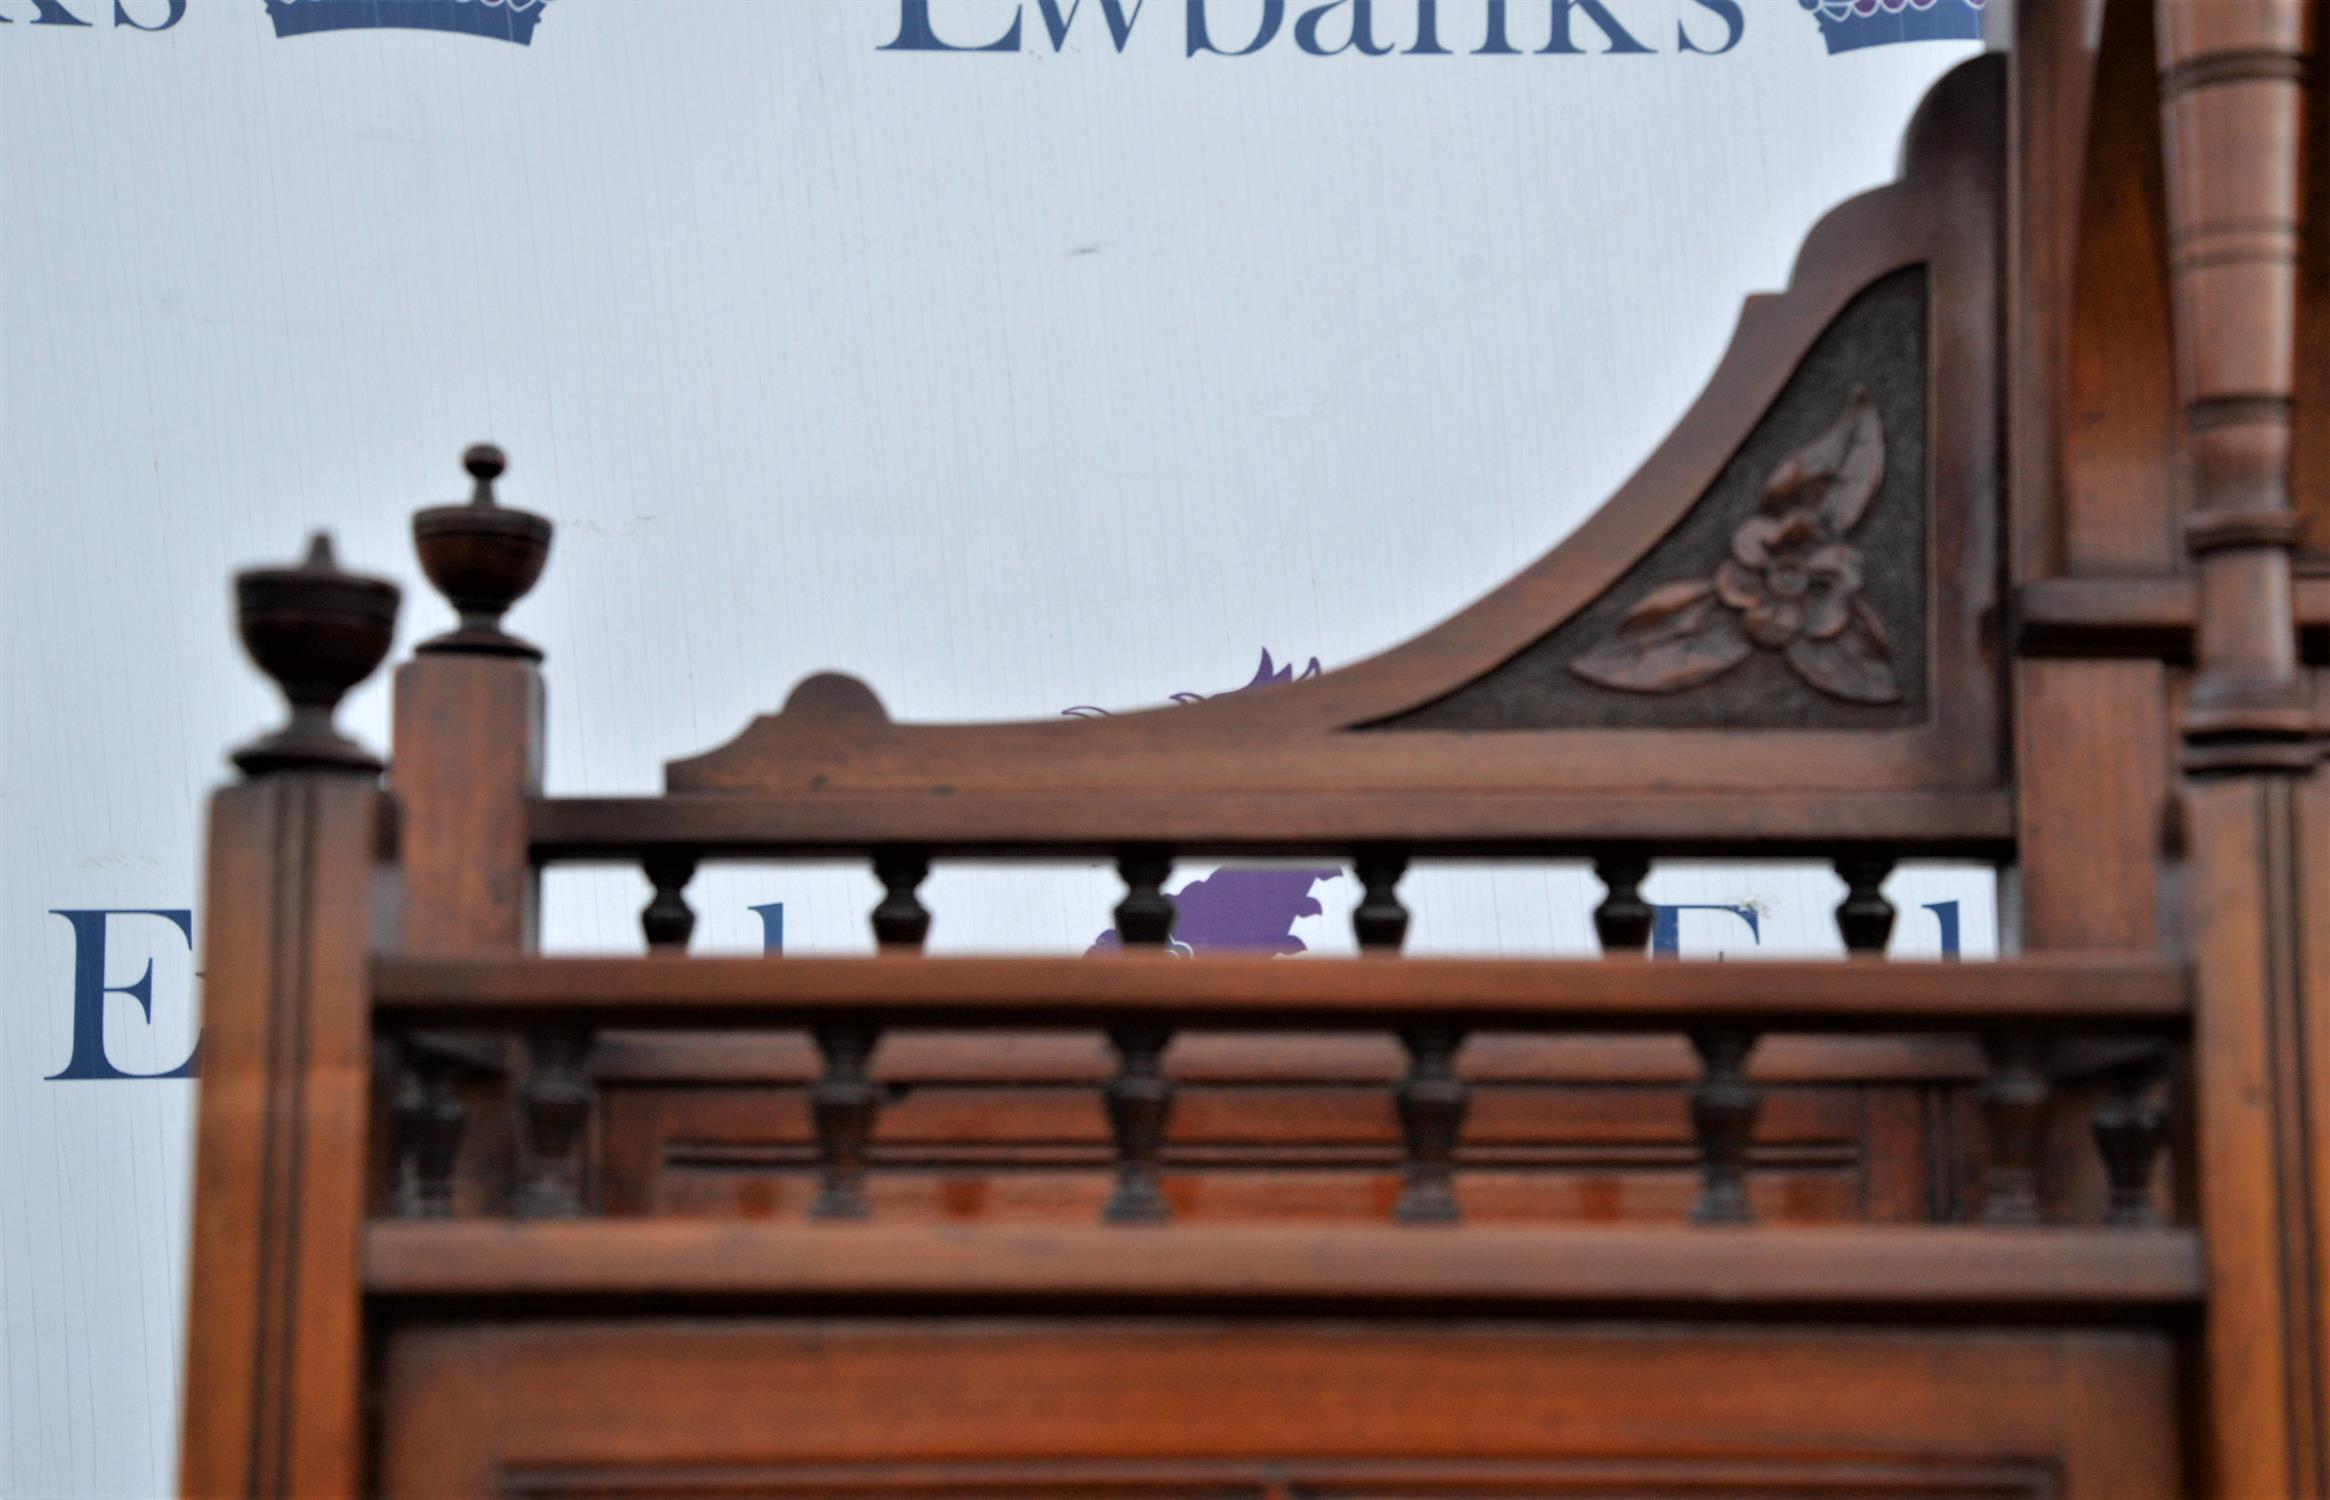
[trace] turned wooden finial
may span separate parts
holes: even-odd
[[[502,629],[500,617],[533,587],[545,565],[554,529],[548,518],[498,504],[493,484],[507,469],[506,455],[492,444],[478,444],[465,451],[462,463],[474,482],[468,502],[420,510],[413,518],[413,537],[424,571],[460,614],[460,626],[417,647],[421,653],[504,655],[541,660],[542,650]]]
[[[2182,717],[2188,771],[2305,771],[2314,759],[2312,700],[2296,654],[2291,573],[2299,522],[2290,507],[2295,334],[2304,195],[2303,130],[2308,41],[2306,0],[2256,0],[2235,4],[2158,0],[2157,17],[2178,394],[2183,408],[2193,492],[2184,538],[2194,563],[2199,601],[2193,677]]]
[[[380,664],[391,645],[400,592],[387,580],[346,573],[337,566],[328,533],[317,532],[301,564],[250,569],[235,575],[238,629],[248,654],[280,687],[292,710],[284,727],[234,752],[232,761],[249,776],[295,770],[343,770],[377,775],[384,764],[358,743],[337,733],[332,717],[341,698]]]

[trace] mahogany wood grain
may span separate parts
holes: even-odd
[[[195,1362],[186,1385],[180,1472],[183,1492],[192,1496],[353,1495],[358,1488],[363,1374],[358,1262],[366,1204],[371,1033],[367,1011],[365,962],[383,798],[368,776],[286,771],[218,792],[210,812],[203,993],[204,1033],[187,1340]]]
[[[2330,774],[2318,770],[2306,785],[2284,777],[2231,777],[2199,782],[2188,791],[2193,847],[2194,952],[2199,988],[2195,1041],[2201,1222],[2208,1241],[2210,1314],[2207,1347],[2215,1492],[2224,1496],[2330,1494],[2330,1348],[2322,1290],[2330,1278],[2330,1165],[2322,1150],[2325,1044],[2322,914],[2330,908],[2330,797],[2323,791]]]
[[[1776,1227],[1474,1226],[976,1226],[790,1225],[666,1219],[575,1221],[378,1221],[366,1231],[365,1285],[373,1296],[406,1298],[787,1297],[1068,1300],[1133,1305],[1275,1299],[1444,1304],[1463,1301],[1558,1308],[2007,1310],[2067,1321],[2111,1309],[2175,1309],[2196,1303],[2202,1286],[2198,1236],[2189,1231],[1869,1226]]]
[[[300,707],[216,804],[185,1474],[190,1493],[1329,1497],[1821,1494],[2166,1500],[2192,1471],[2223,1498],[2330,1496],[2330,1167],[2329,790],[2319,760],[2330,680],[2330,575],[2291,582],[2292,496],[2307,505],[2319,269],[2320,85],[2306,74],[2312,0],[2024,0],[2015,58],[1981,57],[1943,80],[1911,129],[1901,181],[1840,207],[1810,233],[1784,293],[1752,299],[1707,390],[1640,470],[1575,535],[1440,628],[1319,679],[1153,713],[1020,725],[894,725],[863,683],[821,676],[721,749],[670,765],[667,797],[543,797],[540,670],[498,620],[542,568],[550,525],[492,501],[500,453],[473,450],[474,503],[428,511],[416,535],[464,622],[399,673],[391,793],[301,767],[376,765],[330,729],[327,702],[385,652],[394,590],[316,564],[253,575],[245,639]],[[1683,711],[1671,727],[1388,727],[1504,667],[1666,564],[1765,441],[1802,446],[1790,405],[1881,286],[1922,288],[1922,419],[1852,452],[1922,452],[1924,629],[1891,640],[1916,710],[1853,730],[1827,708],[1747,733]],[[1833,860],[1849,877],[1847,962],[1400,960],[1399,871],[1419,857],[1590,858],[1612,878],[1605,943],[1640,947],[1647,861],[1688,854]],[[1357,861],[1363,959],[922,959],[931,859],[1099,854],[1127,873],[1126,942],[1163,941],[1174,858],[1302,853]],[[696,860],[872,857],[884,891],[870,960],[685,958]],[[1882,871],[1916,855],[2012,860],[2000,963],[1885,964]],[[648,959],[533,957],[539,865],[617,859],[649,869]],[[2169,1196],[2146,1182],[2164,1074],[2174,1102]],[[370,601],[303,650],[314,600]],[[507,1069],[504,1036],[532,1036],[540,1067]],[[362,1220],[365,1198],[433,1218]]]
[[[2124,148],[2156,132],[2159,106],[2151,6],[2111,2],[2102,9],[2075,254],[2065,404],[2062,414],[2062,567],[2072,575],[2174,574],[2183,559],[2178,529],[2185,503],[2179,482],[2181,453],[2169,312],[2168,233],[2162,163],[2157,152]]]
[[[2008,133],[2006,297],[2001,333],[2006,349],[2007,429],[2008,577],[2018,585],[2057,574],[2062,568],[2062,452],[2075,268],[2087,171],[2097,55],[2107,0],[2047,0],[2015,6]]]
[[[1468,1216],[1479,1219],[1681,1222],[1700,1163],[1684,1079],[1579,1080],[1580,1073],[1483,1069],[1478,1062],[1495,1037],[1471,1042],[1458,1064],[1474,1091],[1459,1156]],[[933,1078],[885,1065],[878,1055],[874,1074],[889,1090],[870,1143],[872,1212],[881,1223],[986,1220],[1091,1223],[1101,1210],[1109,1156],[1096,1077]],[[1247,1079],[1178,1084],[1164,1151],[1165,1191],[1178,1219],[1380,1221],[1396,1197],[1399,1150],[1390,1101],[1398,1070],[1360,1082],[1305,1080],[1302,1053],[1277,1048],[1276,1066],[1250,1060]],[[792,1218],[808,1212],[815,1154],[804,1084],[709,1085],[693,1080],[609,1086],[604,1095],[605,1213]],[[1949,1132],[1934,1133],[1918,1104],[1928,1083],[1841,1084],[1827,1080],[1769,1085],[1750,1145],[1751,1197],[1771,1222],[1921,1221],[1963,1217]],[[954,1038],[953,1055],[976,1058],[987,1050]],[[1177,1041],[1166,1071],[1186,1077]],[[1255,1048],[1268,1039],[1219,1037]]]
[[[388,782],[399,806],[399,867],[403,892],[398,945],[413,952],[518,952],[534,947],[538,924],[538,877],[530,852],[530,799],[540,793],[543,689],[539,664],[525,657],[428,653],[397,668],[394,680],[395,748]]]
[[[1752,1019],[1769,1031],[1927,1032],[1992,1025],[2056,1026],[2173,1034],[2187,1018],[2187,978],[2173,962],[2125,956],[2050,955],[1975,965],[1857,960],[1697,964],[1643,960],[1326,959],[1296,963],[1251,957],[1177,958],[1131,954],[1083,959],[892,958],[844,959],[703,958],[679,964],[656,958],[378,958],[372,968],[376,1010],[391,1025],[538,1023],[547,1018],[658,1028],[796,1025],[851,1019],[962,1029],[1109,1025],[1144,1017],[1215,1030],[1386,1028],[1423,1017],[1469,1029],[1637,1032]]]
[[[1442,793],[1388,785],[1347,789],[1315,781],[1301,789],[1255,786],[1229,775],[1201,800],[1159,785],[1084,790],[1070,783],[981,792],[941,789],[786,797],[733,793],[680,793],[662,797],[555,797],[532,804],[533,850],[543,860],[632,860],[657,849],[699,851],[708,857],[862,858],[868,844],[914,837],[933,852],[953,857],[1077,855],[1127,844],[1171,847],[1187,855],[1312,855],[1393,841],[1421,855],[1547,857],[1636,842],[1670,855],[1819,856],[1859,846],[1913,848],[1926,857],[1994,858],[2012,848],[2013,800],[2003,792],[1942,790],[1879,793],[1770,787],[1754,799],[1679,790],[1629,793],[1566,787],[1546,789],[1540,764],[1534,792],[1514,785]]]
[[[557,1494],[1122,1500],[1196,1496],[1468,1499],[1648,1495],[1694,1500],[1767,1496],[2166,1500],[2175,1493],[2174,1358],[2165,1338],[2145,1332],[1944,1332],[1685,1326],[1665,1330],[1557,1323],[1048,1320],[893,1321],[863,1319],[668,1319],[629,1329],[588,1318],[522,1325],[394,1330],[385,1375],[385,1495]]]
[[[2192,579],[2172,576],[2055,578],[2024,586],[2019,595],[2019,642],[2024,653],[2045,656],[2132,656],[2191,662],[2197,599]],[[2330,661],[2330,576],[2306,576],[2294,581],[2295,611],[2303,660],[2316,666]]]

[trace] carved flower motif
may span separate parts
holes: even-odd
[[[1758,513],[1741,523],[1712,579],[1682,581],[1654,589],[1625,614],[1610,640],[1583,653],[1570,664],[1573,673],[1603,686],[1649,694],[1677,691],[1720,676],[1761,648],[1779,652],[1794,671],[1816,689],[1850,702],[1880,704],[1898,701],[1900,692],[1883,626],[1860,595],[1864,574],[1860,551],[1845,539],[1874,499],[1884,468],[1883,436],[1875,407],[1865,390],[1855,389],[1837,423],[1821,437],[1783,462],[1768,479]]]

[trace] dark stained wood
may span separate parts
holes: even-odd
[[[2006,352],[2009,577],[2018,585],[2056,574],[2062,565],[2064,519],[2061,493],[2076,257],[2079,245],[2097,57],[2107,0],[2052,0],[2015,7],[2008,138],[2006,292],[2002,334]]]
[[[588,1205],[587,1129],[594,1099],[593,1086],[583,1063],[591,1042],[589,1029],[575,1025],[550,1024],[534,1027],[528,1037],[526,1067],[519,1094],[523,1149],[512,1211],[520,1217],[541,1218],[572,1217],[586,1212]]]
[[[2149,1052],[2114,1070],[2107,1081],[2108,1098],[2092,1119],[2092,1131],[2111,1183],[2106,1222],[2128,1226],[2143,1226],[2160,1222],[2155,1182],[2158,1159],[2168,1137],[2165,1055]]]
[[[394,1164],[397,1212],[406,1217],[438,1218],[451,1216],[454,1208],[454,1173],[469,1112],[459,1089],[458,1063],[433,1046],[408,1044],[402,1049],[392,1119],[395,1138]]]
[[[696,926],[696,916],[684,893],[696,870],[696,860],[683,854],[660,852],[645,860],[645,872],[655,894],[641,913],[642,933],[650,949],[684,952]]]
[[[1884,1500],[1950,1495],[1995,1500],[2167,1500],[2175,1494],[2174,1353],[2159,1335],[1710,1329],[1688,1340],[1617,1328],[1442,1326],[1406,1321],[1336,1329],[1277,1319],[1251,1323],[1243,1356],[1223,1350],[1217,1324],[1189,1327],[1121,1319],[956,1323],[926,1330],[859,1320],[663,1322],[638,1331],[630,1379],[574,1380],[615,1328],[602,1320],[473,1330],[418,1327],[396,1333],[385,1381],[392,1428],[411,1435],[388,1451],[384,1493],[407,1497],[623,1486],[629,1493],[736,1493],[901,1500],[1129,1500],[1135,1496],[1587,1496],[1849,1495]],[[1710,1368],[1775,1377],[1709,1381]]]
[[[548,558],[554,528],[546,517],[498,505],[494,486],[507,467],[506,455],[492,444],[478,444],[463,453],[463,467],[474,483],[468,503],[420,510],[411,519],[416,553],[430,580],[460,612],[459,628],[421,644],[419,652],[541,659],[541,650],[503,630],[500,617],[535,585]]]
[[[1745,1061],[1756,1040],[1752,1032],[1734,1027],[1695,1031],[1690,1039],[1703,1064],[1703,1076],[1690,1092],[1692,1121],[1703,1160],[1700,1192],[1691,1214],[1694,1222],[1705,1224],[1742,1224],[1755,1222],[1747,1185],[1747,1169],[1755,1123],[1762,1101],[1761,1091],[1746,1081]]]
[[[1544,787],[1541,761],[1537,791],[1509,785],[1446,793],[1339,790],[1314,782],[1299,790],[1229,785],[1201,801],[1140,789],[1082,794],[1068,785],[982,793],[873,792],[806,798],[730,794],[538,799],[531,807],[532,846],[541,859],[633,859],[661,847],[717,857],[862,858],[868,846],[907,841],[952,857],[1073,855],[1112,850],[1128,840],[1191,855],[1310,855],[1389,843],[1422,855],[1542,856],[1646,843],[1672,855],[1826,856],[1851,846],[1914,847],[1933,857],[1995,857],[2013,848],[2014,799],[1995,790],[1865,793],[1774,787],[1754,798],[1690,791],[1626,792]],[[1843,738],[1806,753],[1856,756],[1859,747]]]
[[[2193,581],[2183,576],[2054,579],[2026,586],[2020,594],[2020,639],[2023,650],[2034,655],[2131,656],[2190,662],[2197,605]],[[2302,657],[2314,666],[2330,661],[2330,575],[2297,578],[2294,591]]]
[[[2211,1267],[2207,1367],[2217,1493],[2320,1495],[2330,1439],[2330,1333],[2320,1288],[2330,1284],[2330,1163],[2325,1162],[2323,1084],[2330,1048],[2317,1019],[2325,1013],[2323,912],[2330,897],[2330,774],[2319,770],[2302,786],[2285,777],[2222,777],[2195,784],[2189,792],[2198,995],[2195,1042],[2199,1206]]]
[[[1161,1186],[1160,1158],[1175,1099],[1174,1087],[1162,1070],[1162,1057],[1172,1035],[1166,1027],[1137,1025],[1113,1028],[1108,1038],[1119,1059],[1118,1073],[1107,1086],[1106,1103],[1115,1146],[1116,1184],[1102,1215],[1110,1223],[1157,1223],[1172,1216]]]
[[[874,872],[885,893],[870,916],[878,946],[891,951],[918,951],[925,944],[931,924],[931,915],[916,893],[929,871],[929,856],[919,849],[888,847],[875,851]]]
[[[2158,151],[2127,148],[2157,132],[2156,49],[2149,3],[2106,3],[2092,22],[2099,32],[2076,234],[2061,441],[2061,567],[2072,575],[2134,576],[2174,573],[2182,559],[2177,527],[2183,515],[2168,284],[2169,251],[2162,164]]]
[[[1985,1223],[1998,1226],[2028,1226],[2042,1223],[2040,1170],[2053,1091],[2047,1070],[2045,1040],[2035,1032],[2010,1030],[1991,1033],[1985,1043],[1993,1068],[1981,1095],[1987,1156],[1981,1217]]]
[[[2110,1309],[2177,1308],[2195,1304],[2202,1288],[2197,1238],[2191,1231],[1874,1227],[1766,1228],[1722,1235],[1695,1228],[1469,1226],[1448,1234],[1406,1226],[1191,1226],[1130,1235],[1104,1226],[851,1228],[642,1219],[532,1225],[490,1221],[376,1221],[365,1234],[366,1285],[374,1294],[404,1298],[591,1297],[628,1293],[694,1297],[1101,1298],[1130,1303],[1306,1298],[1385,1302],[1446,1299],[1565,1308],[1597,1304],[1709,1309],[2014,1308],[2074,1320]]]
[[[1266,958],[1128,955],[1086,959],[832,959],[702,958],[680,966],[651,958],[377,959],[373,967],[374,1007],[390,1023],[510,1024],[561,1015],[607,1025],[682,1027],[819,1024],[849,1018],[972,1029],[1110,1025],[1147,1016],[1205,1029],[1333,1029],[1391,1027],[1421,1016],[1471,1029],[1636,1031],[1753,1019],[1771,1031],[1931,1031],[1999,1024],[2173,1033],[2185,1024],[2187,981],[2179,966],[2158,960],[2063,955],[1975,964],[1785,961],[1717,965],[1635,960],[1325,959],[1292,964]]]
[[[2307,958],[2318,955],[2323,897],[2322,728],[2310,681],[2299,671],[2291,605],[2292,552],[2300,527],[2290,505],[2298,273],[2302,240],[2304,111],[2311,7],[2302,0],[2245,0],[2240,5],[2162,5],[2157,9],[2180,399],[2192,462],[2194,506],[2185,534],[2198,584],[2195,671],[2180,712],[2188,786],[2181,825],[2198,985],[2194,1063],[2200,1215],[2212,1274],[2206,1345],[2209,1478],[2216,1493],[2330,1497],[2330,1342],[2322,1292],[2330,1266],[2330,1176],[2322,1161],[2318,1095],[2330,1082]]]
[[[2330,19],[2321,0],[2312,0],[2312,41],[2317,61],[2309,79],[2303,159],[2312,165],[2306,174],[2302,213],[2308,229],[2300,252],[2290,478],[2291,505],[2300,522],[2298,566],[2321,579],[2330,574],[2330,235],[2321,228],[2330,224],[2330,174],[2322,166],[2330,161],[2330,75],[2318,63],[2330,37]]]
[[[1465,1039],[1461,1028],[1438,1024],[1404,1026],[1400,1037],[1409,1057],[1409,1068],[1394,1099],[1404,1145],[1401,1193],[1393,1209],[1396,1220],[1409,1224],[1454,1224],[1462,1217],[1454,1190],[1456,1153],[1471,1101],[1471,1091],[1455,1070],[1455,1055]]]
[[[2288,505],[2291,432],[2308,7],[2304,0],[2241,0],[2240,4],[2194,5],[2162,0],[2157,9],[2178,383],[2193,481],[2193,508],[2184,532],[2199,587],[2195,678],[2182,712],[2187,765],[2202,770],[2306,767],[2313,758],[2314,720],[2309,689],[2298,674],[2290,615],[2295,518]]]
[[[1638,956],[1647,951],[1656,911],[1640,894],[1640,884],[1650,875],[1650,858],[1635,851],[1607,853],[1595,860],[1595,874],[1604,884],[1605,896],[1592,914],[1598,941],[1605,956]]]
[[[1881,857],[1856,857],[1837,861],[1837,872],[1847,885],[1847,896],[1835,911],[1838,928],[1848,952],[1861,955],[1883,955],[1890,941],[1897,913],[1894,905],[1882,895],[1882,886],[1893,870],[1894,860]]]
[[[872,1071],[887,1093],[869,1147],[871,1209],[881,1224],[1092,1223],[1112,1193],[1119,1148],[1096,1102],[1107,1082],[900,1082],[886,1044]],[[1484,1082],[1475,1060],[1501,1038],[1481,1036],[1457,1061],[1472,1094],[1457,1159],[1468,1222],[1684,1224],[1697,1196],[1703,1156],[1689,1116],[1687,1082],[1567,1082],[1555,1076]],[[1181,1041],[1165,1067],[1175,1102],[1158,1175],[1177,1222],[1380,1223],[1397,1201],[1406,1149],[1388,1102],[1400,1078],[1336,1085],[1304,1082],[1282,1062],[1265,1081],[1192,1083],[1180,1076]],[[605,1212],[786,1220],[806,1215],[817,1188],[817,1155],[804,1084],[608,1086],[604,1092]],[[1767,1223],[1947,1222],[1966,1217],[1962,1170],[1947,1176],[1937,1208],[1928,1152],[1959,1153],[1953,1137],[1930,1139],[1918,1107],[1928,1085],[1759,1082],[1763,1100],[1749,1152],[1749,1198]],[[1269,1039],[1239,1038],[1252,1051]]]
[[[381,664],[391,642],[401,592],[390,582],[344,571],[337,564],[329,533],[317,532],[299,565],[246,569],[234,578],[238,629],[247,652],[284,693],[291,715],[283,727],[233,752],[234,763],[248,775],[320,770],[378,773],[382,763],[371,752],[337,731],[332,719],[340,698]]]
[[[1548,837],[1547,819],[1526,807],[1491,807],[1506,794],[1542,795],[1550,765],[1570,788],[1695,791],[1769,839],[1837,837],[1846,796],[1785,800],[1785,791],[1888,792],[1857,809],[1872,833],[1907,841],[1979,831],[1927,820],[1923,796],[1997,788],[2003,763],[1998,664],[1985,642],[1997,574],[2000,377],[1996,334],[2005,78],[2000,58],[1965,63],[1938,86],[1908,133],[1903,180],[1840,206],[1809,234],[1784,294],[1751,299],[1729,352],[1678,429],[1597,514],[1531,567],[1447,623],[1370,661],[1289,685],[1151,712],[1002,725],[896,725],[867,686],[830,676],[804,683],[782,713],[757,720],[729,745],[666,767],[671,792],[758,804],[763,825],[807,832],[830,817],[864,838],[885,802],[899,809],[894,836],[975,844],[972,808],[1016,803],[990,825],[1020,840],[1045,827],[1188,848],[1192,843],[1462,845]],[[1596,728],[1487,734],[1457,729],[1362,732],[1472,683],[1601,598],[1691,511],[1781,394],[1808,350],[1873,283],[1921,267],[1927,284],[1930,429],[1950,435],[1929,452],[1931,618],[1925,622],[1929,713],[1891,728],[1775,728],[1767,733]],[[1633,803],[1582,798],[1577,815],[1609,831],[1603,843],[1658,840],[1668,817],[1646,796]],[[1310,839],[1284,833],[1309,788],[1363,788]],[[538,848],[575,842],[573,824],[537,828]],[[1719,830],[1722,815],[1674,817],[1674,823]]]
[[[366,776],[309,772],[273,774],[217,793],[211,809],[203,975],[204,1042],[194,1206],[188,1341],[197,1362],[185,1390],[180,1485],[190,1495],[356,1494],[363,1378],[358,1255],[366,1202],[370,1035],[364,962],[383,798]]]
[[[1355,941],[1363,950],[1397,952],[1403,945],[1409,923],[1409,912],[1397,896],[1397,886],[1407,867],[1407,857],[1401,852],[1372,849],[1362,851],[1355,862],[1355,873],[1364,894],[1353,915]]]
[[[1128,890],[1113,912],[1116,934],[1124,949],[1161,948],[1169,945],[1178,913],[1172,899],[1162,889],[1173,870],[1170,856],[1149,850],[1123,855],[1118,862],[1119,873]]]
[[[1707,391],[1644,466],[1577,534],[1442,627],[1343,671],[1164,711],[1028,725],[895,725],[863,682],[822,674],[724,748],[670,766],[665,797],[542,797],[539,654],[499,624],[543,568],[549,524],[498,504],[499,452],[472,450],[473,499],[417,518],[423,564],[463,617],[399,673],[392,799],[364,784],[373,760],[330,730],[330,704],[386,646],[381,586],[316,565],[246,576],[244,633],[295,708],[217,805],[186,1459],[190,1493],[976,1495],[1823,1494],[2165,1500],[2197,1475],[2216,1496],[2328,1497],[2330,1129],[2330,893],[2330,575],[2293,579],[2319,352],[2309,84],[2307,0],[2025,0],[2016,52],[1954,71],[1912,125],[1901,182],[1842,206],[1811,233],[1784,293],[1752,300]],[[1591,859],[1605,880],[1599,961],[1402,959],[1401,876],[1415,859]],[[1833,861],[1845,962],[1649,963],[1652,862],[1699,855]],[[927,959],[922,883],[934,858],[1112,858],[1126,881],[1113,958]],[[882,887],[873,960],[688,958],[687,879],[706,859],[869,859]],[[1175,861],[1283,854],[1353,863],[1358,960],[1173,957]],[[1896,860],[2009,861],[1998,963],[1887,964]],[[644,959],[534,957],[539,866],[599,858],[648,871]]]
[[[541,785],[543,686],[539,664],[523,657],[440,653],[416,657],[394,672],[394,761],[388,779],[400,810],[398,856],[402,893],[398,946],[408,951],[449,953],[516,952],[535,946],[539,915],[539,875],[530,854],[531,804]]]
[[[867,1146],[882,1093],[869,1074],[869,1061],[879,1035],[878,1028],[858,1022],[828,1023],[815,1029],[814,1037],[825,1067],[810,1093],[810,1106],[816,1129],[821,1185],[811,1216],[821,1220],[861,1220],[870,1214],[865,1191]]]

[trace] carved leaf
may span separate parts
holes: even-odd
[[[1782,462],[1767,481],[1761,508],[1772,513],[1812,506],[1832,536],[1842,536],[1857,524],[1875,495],[1885,467],[1883,435],[1876,409],[1866,390],[1856,386],[1841,416],[1829,431]]]
[[[1717,602],[1712,583],[1702,580],[1670,584],[1653,591],[1629,610],[1609,640],[1578,655],[1569,670],[1588,681],[1628,692],[1669,693],[1713,678],[1743,661],[1754,649],[1738,627],[1736,616]]]
[[[1868,704],[1889,704],[1901,699],[1900,686],[1890,661],[1884,630],[1866,604],[1856,598],[1849,623],[1839,634],[1824,640],[1802,635],[1785,649],[1786,660],[1797,673],[1815,688],[1846,701]]]

